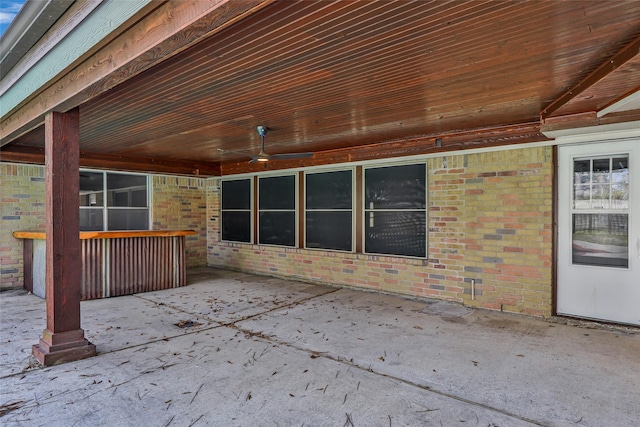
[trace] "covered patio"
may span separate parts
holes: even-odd
[[[113,298],[82,302],[82,322],[86,337],[97,346],[98,357],[45,368],[38,366],[29,349],[45,318],[45,301],[22,290],[6,290],[0,299],[0,422],[4,425],[33,425],[46,420],[46,425],[141,425],[164,426],[222,425],[262,425],[405,426],[413,425],[546,426],[632,426],[640,419],[640,405],[635,397],[640,384],[637,368],[640,340],[639,329],[557,319],[543,320],[520,315],[480,310],[445,301],[416,299],[292,281],[212,268],[191,269],[186,287]]]
[[[12,331],[3,346],[4,380],[6,417],[67,421],[75,402],[85,399],[75,421],[152,418],[162,424],[277,422],[392,425],[457,420],[513,425],[527,423],[631,424],[640,411],[623,398],[638,390],[637,366],[636,329],[586,330],[560,325],[557,315],[639,326],[640,190],[635,179],[640,158],[640,2],[496,2],[204,0],[101,2],[28,2],[20,24],[0,40],[5,54],[0,60],[0,173],[3,330]],[[94,226],[100,232],[188,233],[181,268],[223,268],[192,275],[189,287],[101,301],[80,301],[85,271],[78,232]],[[14,233],[43,233],[46,248],[43,272],[46,303],[17,289],[28,285],[32,258]],[[30,350],[48,365],[100,355],[67,367],[21,372],[31,364]],[[122,263],[105,261],[94,276],[112,278]],[[144,405],[127,405],[132,396]]]

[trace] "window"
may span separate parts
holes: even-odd
[[[365,252],[370,253],[418,257],[426,257],[426,222],[427,218],[426,201],[426,164],[421,164],[379,167],[365,169],[364,222]]]
[[[84,171],[80,171],[80,231],[128,230],[149,230],[148,181],[147,175],[139,175],[119,173]]]
[[[252,243],[252,203],[251,199],[252,191],[252,179],[248,178],[246,179],[222,181],[222,240],[248,243]]]
[[[351,170],[305,174],[305,247],[310,248],[351,251],[353,246],[353,174]]]
[[[260,244],[266,244],[288,246],[296,246],[296,175],[289,175],[287,176],[267,177],[259,178],[258,217],[258,238]]]
[[[572,246],[572,258],[573,264],[589,265],[605,267],[629,268],[629,188],[630,180],[628,155],[602,158],[575,159],[573,163],[573,195],[572,218],[573,237]]]

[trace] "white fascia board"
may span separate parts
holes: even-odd
[[[554,138],[558,144],[565,143],[576,143],[608,140],[615,139],[635,138],[640,136],[640,121],[633,121],[621,123],[609,124],[587,127],[550,131],[543,131],[544,135],[550,138]]]
[[[610,113],[621,112],[640,109],[640,90],[639,90],[608,106],[597,112],[597,117],[600,118],[605,116]]]
[[[48,84],[70,65],[81,57],[145,6],[153,0],[105,0],[98,8],[85,19],[28,71],[0,97],[0,117],[4,118],[15,107]]]

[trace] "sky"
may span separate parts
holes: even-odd
[[[22,6],[26,0],[0,0],[0,35],[2,35],[5,31],[11,22]]]

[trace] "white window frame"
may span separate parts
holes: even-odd
[[[147,222],[148,226],[147,231],[152,229],[151,191],[152,192],[150,176],[149,174],[126,172],[98,170],[81,168],[78,172],[101,173],[103,176],[103,186],[102,190],[103,198],[103,205],[99,207],[93,206],[79,206],[79,209],[88,209],[93,210],[102,209],[103,225],[102,231],[122,231],[120,230],[109,230],[108,225],[108,221],[109,217],[108,212],[109,209],[119,210],[138,209],[136,210],[147,209]],[[107,175],[116,175],[114,174],[124,175],[145,176],[146,196],[146,205],[144,208],[140,207],[133,207],[111,206],[108,205],[108,190]],[[139,185],[138,188],[142,188]]]

